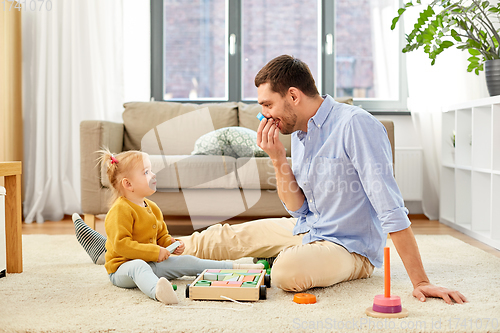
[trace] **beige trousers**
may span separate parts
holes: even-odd
[[[350,253],[342,246],[326,241],[318,241],[303,245],[302,240],[303,234],[294,236],[293,231],[296,222],[296,218],[271,218],[253,221],[235,225],[223,224],[216,224],[201,232],[194,232],[191,236],[179,237],[187,245],[184,254],[192,255],[202,259],[223,260],[229,259],[233,260],[245,257],[272,257],[276,256],[271,273],[272,284],[286,291],[303,291],[315,287],[326,287],[340,282],[370,277],[374,268],[367,258],[354,253]]]

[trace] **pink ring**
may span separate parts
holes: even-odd
[[[376,295],[373,303],[374,304],[382,306],[396,306],[401,305],[401,300],[399,296],[391,296],[387,298],[382,295]]]

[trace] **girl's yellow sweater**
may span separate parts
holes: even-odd
[[[124,197],[119,197],[114,203],[108,213],[105,220],[105,228],[107,236],[106,246],[107,252],[105,256],[106,261],[105,266],[108,274],[115,273],[119,266],[125,262],[135,259],[141,259],[147,261],[157,261],[159,256],[160,247],[166,247],[172,243],[173,239],[169,234],[160,209],[155,203],[145,198],[146,207],[142,207],[130,201]]]

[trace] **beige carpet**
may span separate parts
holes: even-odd
[[[253,303],[249,306],[228,302],[202,301],[189,301],[184,296],[184,286],[194,279],[187,277],[174,282],[179,286],[178,295],[181,301],[179,306],[167,307],[148,298],[137,289],[127,290],[115,287],[109,282],[103,266],[95,266],[73,236],[23,235],[24,261],[24,274],[10,274],[0,280],[0,331],[59,332],[149,332],[278,332],[347,331],[404,331],[450,332],[461,331],[500,331],[500,259],[449,236],[417,236],[427,272],[434,283],[459,290],[468,297],[470,303],[463,305],[448,305],[434,298],[422,304],[411,296],[411,284],[394,249],[392,249],[392,292],[402,298],[403,306],[411,312],[407,319],[377,320],[366,317],[363,311],[370,305],[375,295],[383,292],[383,271],[377,268],[372,278],[340,284],[329,288],[318,288],[310,291],[319,301],[313,305],[300,305],[292,302],[293,294],[282,291],[274,287],[268,290],[268,300]]]

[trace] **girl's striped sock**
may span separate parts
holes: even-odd
[[[82,246],[95,264],[102,265],[105,261],[104,256],[105,258],[106,249],[105,247],[106,239],[103,235],[92,229],[85,223],[77,213],[74,213],[72,217],[73,222],[75,227],[75,233],[78,241]]]

